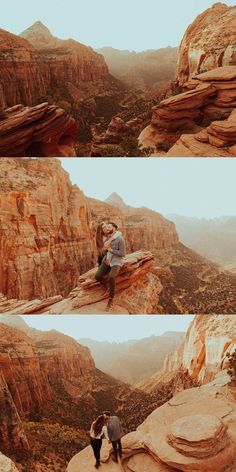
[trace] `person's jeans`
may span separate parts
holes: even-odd
[[[90,438],[90,443],[93,450],[96,461],[99,465],[100,461],[100,453],[102,445],[102,439],[98,439]]]
[[[120,266],[115,266],[111,267],[103,262],[98,269],[95,276],[95,279],[103,285],[105,286],[106,284],[105,276],[109,273],[109,298],[113,300],[115,293],[116,282],[115,280],[120,270]]]
[[[121,459],[122,453],[122,448],[121,439],[119,439],[115,441],[112,441],[113,451],[114,449],[115,460],[118,460],[118,454]]]

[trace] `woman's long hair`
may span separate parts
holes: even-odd
[[[98,225],[96,233],[96,243],[98,254],[100,255],[102,251],[104,245],[103,238],[104,234],[103,233],[103,228],[105,223],[103,222]]]
[[[95,436],[99,436],[97,435],[101,434],[103,426],[105,425],[105,419],[103,415],[99,415],[93,424],[93,429]]]

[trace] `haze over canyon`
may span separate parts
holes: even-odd
[[[197,17],[185,32],[179,48],[168,46],[160,49],[135,52],[106,47],[94,50],[73,39],[60,39],[54,36],[42,22],[37,21],[18,36],[0,29],[0,108],[0,156],[21,157],[31,156],[42,157],[73,156],[112,157],[175,156],[194,157],[199,156],[232,157],[236,156],[235,106],[236,102],[236,64],[235,60],[236,40],[236,7],[217,2]]]

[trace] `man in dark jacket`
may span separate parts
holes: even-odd
[[[110,245],[105,247],[107,253],[104,257],[102,263],[98,269],[95,276],[96,280],[100,282],[106,290],[106,281],[105,277],[108,273],[109,275],[108,279],[109,283],[109,299],[107,307],[107,310],[110,310],[113,306],[113,302],[115,294],[116,278],[123,264],[123,259],[126,253],[125,242],[121,234],[119,235],[111,241]],[[113,222],[108,224],[108,228],[110,229],[110,234],[113,235],[118,231],[118,226]]]
[[[121,458],[122,454],[122,448],[121,439],[124,434],[123,431],[119,418],[116,416],[111,416],[111,414],[108,410],[103,413],[107,426],[108,435],[109,439],[112,443],[115,459],[114,457],[115,462],[118,462],[118,457]]]

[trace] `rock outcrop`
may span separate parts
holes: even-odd
[[[64,88],[71,85],[71,89],[78,87],[77,93],[81,84],[90,81],[96,81],[108,75],[108,69],[103,57],[90,48],[72,40],[61,40],[53,37],[47,28],[38,21],[32,27],[27,30],[19,37],[0,29],[0,50],[1,54],[0,63],[1,70],[0,93],[0,107],[11,107],[20,103],[31,106],[35,104],[37,100],[48,95],[56,93],[56,90],[61,90],[61,98],[62,98]]]
[[[151,125],[144,129],[140,135],[139,140],[140,144],[161,150],[169,157],[190,156],[230,157],[235,155],[235,146],[236,142],[235,125],[236,90],[236,66],[225,66],[196,76],[189,82],[185,84],[185,91],[161,102],[159,105],[153,108],[153,116]]]
[[[172,91],[173,95],[153,108],[153,115],[151,124],[142,131],[139,137],[139,143],[141,147],[152,147],[154,156],[165,155],[169,157],[234,157],[236,153],[235,127],[236,85],[235,81],[236,73],[236,7],[230,7],[221,3],[217,3],[197,17],[195,21],[188,27],[181,44],[175,81],[172,85]]]
[[[6,108],[0,117],[0,157],[24,157],[28,156],[49,157],[75,157],[75,152],[74,148],[77,140],[77,126],[75,120],[68,115],[64,110],[47,103],[43,103],[33,107],[25,107],[22,105],[17,105],[11,108]]]
[[[198,16],[192,24],[188,28],[181,43],[176,74],[176,78],[179,85],[184,85],[189,79],[198,74],[218,67],[232,65],[236,65],[236,6],[230,7],[222,3],[216,3],[211,7]]]
[[[195,472],[199,471],[212,472],[234,472],[236,464],[235,462],[236,444],[235,429],[236,425],[235,418],[236,408],[234,398],[227,384],[228,380],[227,375],[222,375],[208,385],[183,391],[176,395],[169,401],[153,412],[135,432],[130,433],[123,438],[123,452],[121,465],[112,463],[112,451],[110,446],[106,445],[102,450],[102,460],[104,471],[133,470],[133,471],[146,470],[154,472],[173,472],[178,470]],[[67,472],[76,472],[79,468],[92,472],[94,465],[90,446],[77,454],[70,462],[67,468]]]
[[[154,256],[149,252],[139,251],[126,256],[123,266],[116,280],[116,294],[115,305],[111,313],[123,314],[126,313],[154,313],[158,302],[158,297],[162,289],[162,286],[158,277],[152,270],[154,262]],[[67,298],[57,297],[41,300],[24,301],[10,300],[3,297],[0,298],[0,309],[1,313],[16,314],[48,313],[52,314],[95,313],[104,313],[108,294],[104,294],[104,291],[99,283],[95,279],[96,267],[79,277],[79,285],[71,292]]]
[[[9,458],[5,456],[0,452],[0,470],[3,472],[19,472],[15,465],[14,464]]]

